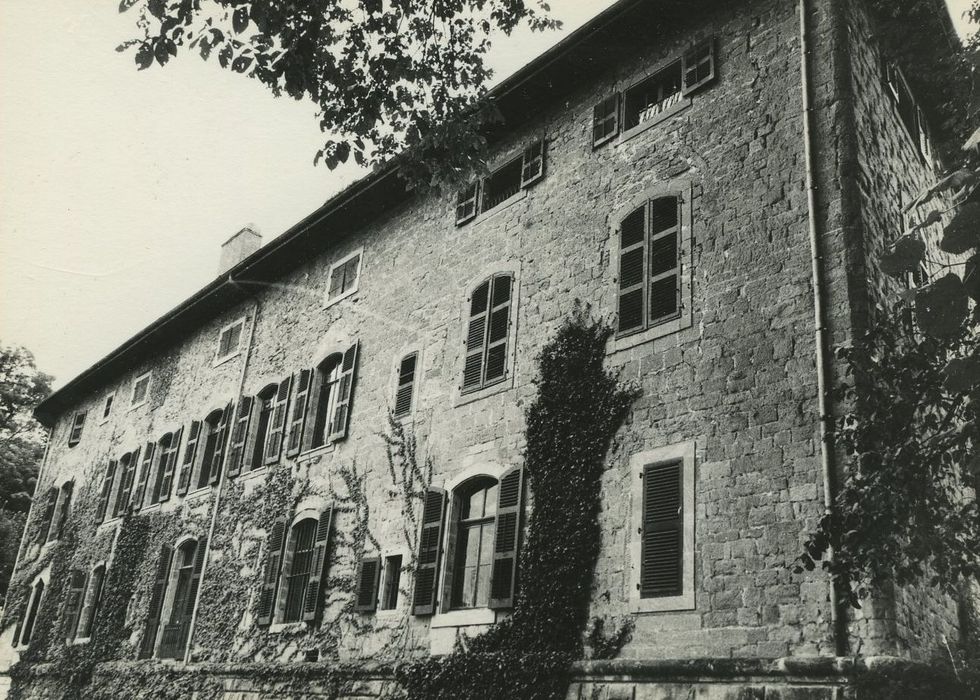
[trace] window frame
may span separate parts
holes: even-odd
[[[247,318],[244,315],[223,327],[219,331],[217,345],[213,362],[213,366],[217,366],[227,361],[232,359],[240,354],[242,339],[244,337]],[[240,326],[237,342],[234,347],[224,354],[221,353],[221,348],[222,340],[225,334],[235,328],[236,326]]]
[[[329,268],[326,278],[327,284],[327,289],[325,295],[324,309],[329,307],[343,300],[353,296],[359,291],[360,280],[363,272],[364,254],[364,248],[360,247],[332,264]],[[356,274],[352,286],[346,290],[342,291],[334,297],[330,296],[330,291],[331,281],[335,271],[348,263],[354,258],[358,259]]]
[[[381,567],[376,614],[380,616],[400,614],[405,610],[406,601],[409,601],[410,595],[403,595],[402,589],[406,581],[405,572],[406,562],[410,561],[410,553],[403,551],[398,550],[381,553]],[[394,605],[387,607],[388,595],[391,586],[394,591]],[[395,560],[397,560],[396,578],[391,581],[391,572],[395,566]]]
[[[633,454],[629,463],[629,477],[631,485],[631,498],[628,593],[629,611],[634,614],[689,611],[696,609],[695,557],[696,461],[696,442],[691,440]],[[643,512],[643,472],[645,467],[679,463],[682,471],[682,589],[680,595],[640,598]]]
[[[404,349],[396,354],[396,358],[392,370],[392,377],[390,389],[390,394],[393,398],[390,410],[392,418],[397,421],[404,421],[412,418],[416,412],[422,354],[419,349],[413,347]],[[402,366],[409,358],[414,356],[415,362],[411,382],[402,383]],[[411,385],[408,397],[409,409],[402,413],[397,412],[399,394],[405,386]]]
[[[86,410],[81,410],[74,413],[71,424],[69,428],[67,439],[67,446],[70,448],[77,446],[81,440],[88,411]]]
[[[104,591],[105,580],[108,569],[106,562],[100,561],[89,569],[84,593],[78,613],[78,619],[75,625],[75,635],[72,643],[80,644],[90,642],[91,634],[99,613],[99,608]]]
[[[455,226],[460,227],[474,221],[479,222],[496,212],[525,197],[528,190],[545,177],[547,165],[548,140],[543,133],[496,158],[487,175],[479,177],[456,192],[453,207]],[[502,174],[508,168],[513,168],[517,174],[517,188],[514,193],[488,207],[485,204],[487,183]],[[537,170],[528,167],[536,161],[540,161]]]
[[[132,410],[140,407],[144,405],[148,402],[152,380],[152,370],[149,370],[135,377],[132,386],[130,404],[129,409]],[[136,391],[138,386],[144,379],[146,382],[146,388],[141,399],[137,403],[136,396]]]
[[[50,584],[47,579],[48,573],[41,573],[31,583],[31,590],[27,605],[24,609],[24,616],[16,631],[13,649],[21,651],[28,648],[35,635],[38,614]],[[25,631],[29,632],[27,642],[23,641]],[[29,620],[31,622],[30,626],[26,625]]]
[[[111,391],[106,394],[102,403],[102,414],[99,420],[99,425],[102,425],[108,422],[111,416],[112,410],[115,403],[115,399],[116,391]]]

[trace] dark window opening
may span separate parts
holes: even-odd
[[[80,442],[87,413],[83,411],[75,414],[69,435],[68,446],[72,447],[76,445]]]
[[[411,353],[403,358],[400,362],[394,409],[394,418],[401,418],[411,413],[417,360],[417,353]]]
[[[258,395],[259,408],[258,410],[254,449],[251,459],[252,468],[257,468],[263,464],[267,440],[278,387],[277,385],[271,385],[264,388]]]
[[[360,255],[356,255],[349,260],[333,268],[331,272],[330,283],[328,298],[332,299],[342,295],[351,290],[355,285],[358,277],[360,260]]]
[[[451,609],[485,607],[489,605],[494,552],[498,482],[491,478],[476,479],[456,494],[456,505],[458,514],[455,552],[452,575]]]
[[[399,555],[385,557],[384,571],[384,575],[380,605],[380,610],[393,610],[397,608],[400,580],[402,565],[402,556]]]
[[[285,609],[283,622],[298,622],[302,619],[306,594],[311,573],[313,569],[314,559],[315,540],[318,522],[314,519],[305,519],[293,527],[293,535],[294,541],[291,564],[285,579]]]
[[[624,128],[629,129],[654,118],[671,108],[681,100],[682,96],[681,86],[682,82],[682,64],[679,60],[627,90],[624,96]]]

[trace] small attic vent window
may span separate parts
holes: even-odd
[[[219,335],[218,347],[215,361],[219,362],[229,358],[237,354],[244,326],[244,317],[229,325],[222,329]]]

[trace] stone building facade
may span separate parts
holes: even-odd
[[[894,293],[873,262],[903,222],[903,205],[937,175],[926,122],[877,40],[874,22],[863,2],[755,0],[718,4],[623,0],[494,90],[506,124],[492,134],[491,174],[459,194],[409,194],[390,167],[365,177],[58,391],[38,411],[52,432],[2,629],[2,641],[36,666],[25,687],[37,697],[55,697],[61,684],[57,661],[86,654],[100,617],[115,622],[113,642],[100,644],[94,678],[141,677],[159,668],[200,691],[199,678],[220,679],[227,698],[256,698],[276,685],[275,671],[363,661],[366,672],[348,696],[368,697],[385,684],[384,662],[442,652],[509,615],[522,522],[537,495],[522,493],[523,410],[535,395],[535,356],[579,300],[615,327],[607,363],[643,390],[607,457],[591,616],[636,625],[618,660],[579,665],[574,697],[655,697],[700,689],[715,698],[774,686],[804,697],[830,697],[848,680],[840,656],[929,659],[959,635],[955,603],[925,590],[898,591],[859,614],[833,611],[828,580],[819,572],[796,576],[789,567],[824,508],[816,337],[829,347],[864,327],[872,303]],[[390,468],[389,415],[417,445],[418,471]],[[815,334],[812,229],[815,233],[826,333]],[[659,503],[675,514],[645,528]],[[231,243],[250,252],[253,230]],[[257,682],[248,668],[274,669]]]

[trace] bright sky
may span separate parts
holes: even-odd
[[[350,168],[332,172],[311,164],[321,139],[311,105],[273,97],[258,84],[188,54],[166,67],[137,72],[131,54],[116,54],[114,47],[135,34],[133,14],[117,14],[118,0],[3,0],[0,4],[0,343],[26,346],[35,353],[39,368],[55,375],[58,387],[214,278],[220,243],[247,223],[254,223],[269,242],[361,174]],[[550,0],[554,15],[566,23],[562,32],[536,36],[525,31],[497,45],[491,61],[501,79],[613,2],[609,0]],[[971,0],[948,0],[957,18]]]

